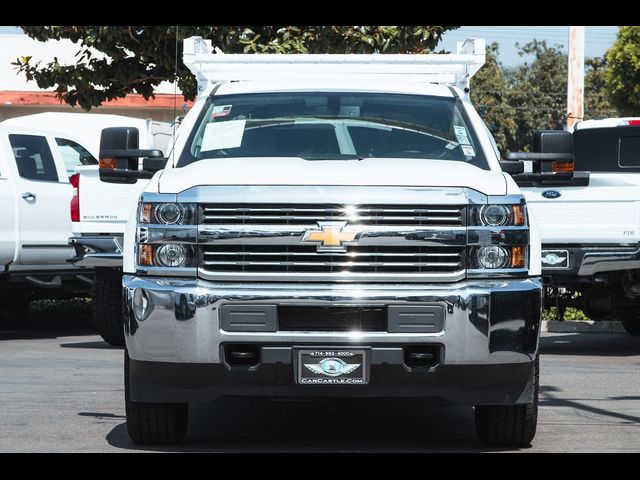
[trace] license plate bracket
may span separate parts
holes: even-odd
[[[369,350],[364,348],[340,347],[320,348],[300,348],[296,350],[296,383],[306,385],[366,385],[369,380]]]

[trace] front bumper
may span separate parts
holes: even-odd
[[[451,284],[410,285],[350,284],[235,284],[126,275],[124,279],[126,344],[131,360],[131,391],[133,399],[139,401],[174,402],[203,401],[226,395],[295,395],[314,396],[337,395],[376,396],[434,396],[461,403],[476,404],[524,403],[532,399],[531,369],[537,353],[541,310],[541,282],[538,278],[470,281]],[[432,333],[278,331],[232,332],[223,330],[220,318],[223,305],[262,305],[266,303],[277,306],[440,306],[445,313],[442,328]],[[293,353],[298,346],[365,346],[371,349],[371,376],[369,385],[332,386],[295,384],[293,370]],[[238,343],[255,345],[262,351],[260,364],[249,368],[231,367],[225,361],[224,346]],[[441,352],[437,365],[427,369],[408,368],[403,359],[403,349],[413,345],[438,345]]]
[[[558,278],[579,276],[584,277],[606,272],[640,269],[640,245],[625,246],[615,245],[597,245],[564,247],[560,245],[542,244],[542,272],[544,276],[552,276]]]

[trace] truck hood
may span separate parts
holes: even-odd
[[[450,161],[400,158],[370,158],[362,160],[306,160],[296,157],[274,158],[251,158],[209,159],[197,161],[185,167],[164,170],[159,182],[159,193],[179,193],[194,186],[215,185],[331,185],[360,186],[407,186],[460,187],[474,189],[486,195],[506,195],[506,181],[500,172],[489,171],[458,161]]]

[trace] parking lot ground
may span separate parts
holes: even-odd
[[[127,436],[124,415],[122,372],[122,349],[108,346],[80,319],[69,322],[44,318],[21,330],[0,330],[0,452],[129,452],[154,451],[255,452],[379,452],[494,451],[482,447],[475,438],[472,408],[412,400],[367,400],[293,401],[258,399],[222,399],[213,403],[191,405],[189,434],[178,447],[144,448],[133,445]],[[520,450],[526,452],[640,452],[640,339],[623,334],[544,333],[541,342],[541,390],[538,432],[531,448]]]

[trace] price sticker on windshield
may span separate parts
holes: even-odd
[[[463,152],[465,156],[473,157],[475,156],[475,152],[473,148],[469,145],[462,145],[461,147]]]
[[[454,126],[454,129],[455,135],[459,143],[462,144],[470,145],[466,128],[462,126]]]

